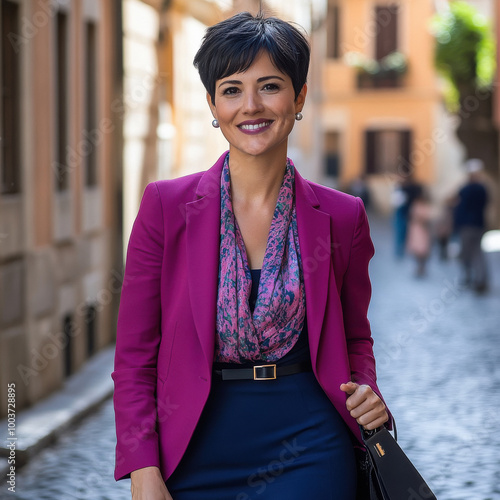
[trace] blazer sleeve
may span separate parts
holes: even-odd
[[[138,214],[134,222],[129,241],[117,323],[117,336],[113,377],[115,389],[113,398],[115,413],[117,439],[115,473],[115,480],[128,478],[133,470],[149,466],[159,466],[159,447],[156,429],[156,405],[157,357],[160,338],[161,319],[160,284],[164,238],[163,219],[160,196],[156,184],[152,183],[147,185],[142,198]]]
[[[357,206],[357,212],[355,226],[353,233],[348,266],[344,276],[341,295],[348,354],[352,380],[360,385],[364,384],[368,385],[382,398],[376,383],[376,374],[375,361],[373,353],[373,341],[367,313],[371,297],[371,284],[368,271],[369,263],[374,254],[374,247],[371,239],[367,216],[361,199],[356,198]]]

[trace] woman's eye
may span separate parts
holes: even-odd
[[[224,88],[223,95],[232,95],[238,93],[239,89],[236,87],[229,87],[225,89]]]
[[[272,83],[267,83],[263,88],[263,90],[268,91],[276,91],[280,88],[278,84]]]

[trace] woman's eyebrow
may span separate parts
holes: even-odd
[[[226,80],[228,81],[224,81],[219,84],[219,87],[225,84],[237,85],[240,84],[241,86],[242,82],[241,81],[235,80]]]
[[[260,83],[264,81],[266,81],[270,79],[278,79],[282,81],[286,81],[281,77],[276,75],[272,75],[270,76],[262,77],[257,80],[258,83]]]
[[[282,81],[286,81],[281,77],[276,75],[271,75],[269,76],[262,77],[258,79],[257,78],[257,83],[261,83],[268,80],[273,79],[278,79]],[[228,80],[221,82],[219,85],[219,87],[225,84],[237,85],[241,85],[242,83],[241,81],[237,80]]]

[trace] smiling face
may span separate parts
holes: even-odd
[[[244,155],[256,156],[279,152],[286,154],[287,140],[295,122],[295,114],[303,109],[307,88],[305,84],[296,100],[291,78],[277,69],[272,62],[267,52],[262,52],[255,59],[251,66],[244,72],[234,74],[216,81],[215,90],[215,105],[211,103],[210,95],[206,97],[214,116],[219,122],[221,130],[231,147],[231,153],[235,150]]]

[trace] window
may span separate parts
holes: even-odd
[[[398,24],[399,12],[397,5],[389,5],[375,7],[375,37],[374,44],[375,58],[377,62],[382,62],[376,72],[359,72],[357,84],[359,89],[392,88],[396,88],[402,86],[404,69],[400,68],[387,67],[383,61],[385,57],[398,51]]]
[[[388,6],[377,6],[375,9],[376,32],[375,51],[375,56],[376,60],[380,60],[390,54],[398,50],[398,5],[390,5]]]
[[[382,174],[395,173],[406,174],[410,169],[411,135],[411,130],[368,130],[365,134],[366,145],[365,150],[365,170],[367,174]]]
[[[21,87],[20,76],[20,58],[19,45],[16,45],[14,36],[19,33],[19,6],[15,3],[5,0],[1,0],[1,86],[2,100],[0,132],[1,174],[1,192],[5,194],[12,194],[19,193],[21,188],[20,139],[21,122],[20,91]]]
[[[328,3],[327,20],[327,58],[339,59],[341,57],[340,48],[340,7],[337,1],[332,0]]]
[[[85,317],[87,340],[87,354],[90,358],[95,352],[96,350],[96,341],[97,313],[97,309],[95,304],[88,304],[85,310]]]
[[[341,167],[340,146],[340,132],[327,132],[325,135],[325,175],[328,177],[338,179],[340,172]]]
[[[56,171],[56,187],[57,191],[63,191],[68,189],[69,185],[70,166],[68,162],[67,148],[68,144],[68,111],[67,107],[68,93],[68,17],[66,13],[58,12],[55,20],[56,26],[56,47],[55,70],[55,94],[56,110],[55,114],[56,124],[56,155],[55,159]]]
[[[96,67],[97,63],[96,30],[96,24],[88,21],[85,25],[85,47],[86,51],[85,72],[86,81],[85,100],[85,136],[84,140],[88,142],[84,161],[85,169],[85,185],[89,187],[97,185],[97,150],[99,141],[98,139],[97,112],[97,74]]]
[[[70,376],[73,372],[72,353],[72,339],[75,335],[77,333],[75,329],[76,325],[74,323],[72,314],[66,314],[63,319],[64,352],[64,373],[66,377]]]

